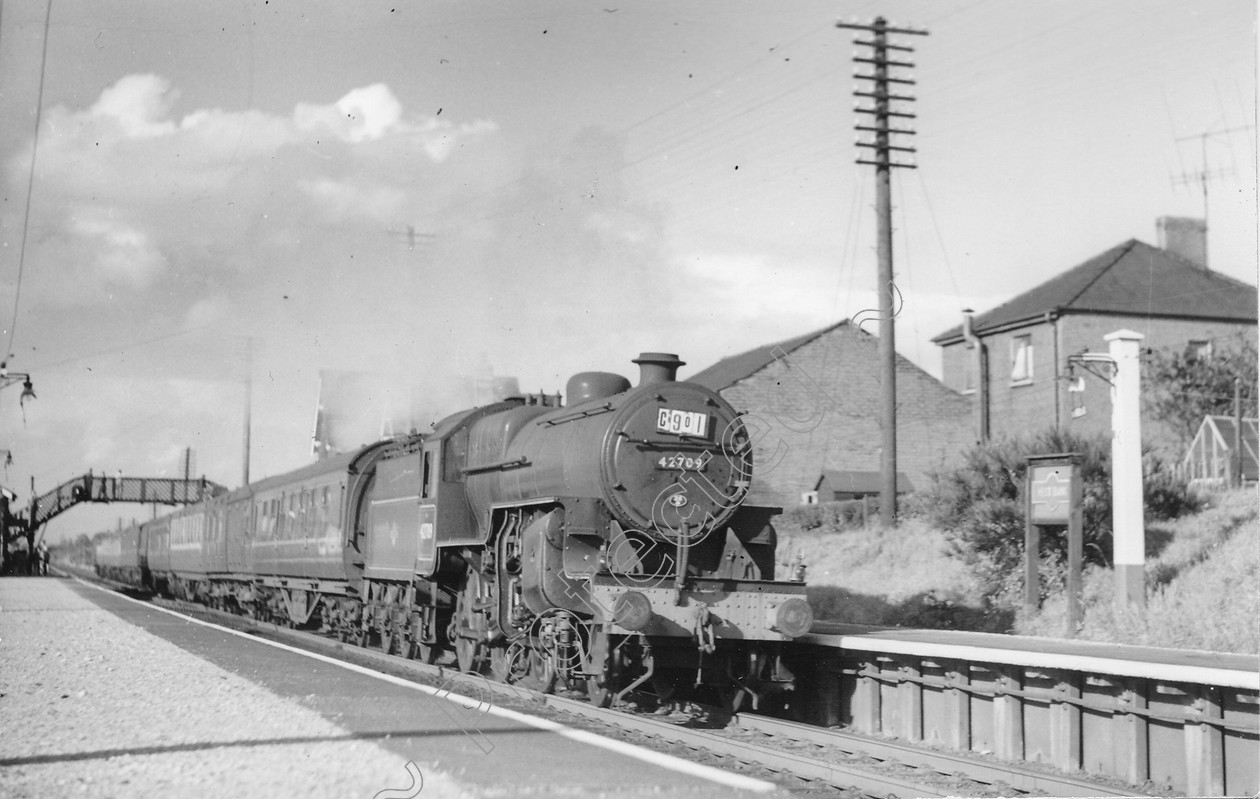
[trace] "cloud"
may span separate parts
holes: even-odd
[[[218,274],[231,278],[222,294],[258,293],[262,287],[241,284],[237,276],[264,283],[275,273],[318,268],[321,261],[340,256],[339,246],[351,237],[359,237],[358,258],[363,259],[395,230],[405,230],[446,192],[485,181],[483,176],[463,174],[469,163],[443,165],[457,149],[492,138],[497,126],[485,120],[462,123],[409,113],[387,85],[377,84],[351,90],[332,103],[298,102],[290,115],[202,107],[177,116],[180,91],[161,75],[135,74],[118,79],[85,108],[50,108],[41,132],[33,229],[38,230],[30,298],[51,308],[99,303],[153,305],[145,291],[161,291],[163,312],[188,313]],[[24,180],[25,162],[16,156],[9,166],[10,181]],[[122,286],[136,291],[128,295],[111,291]]]
[[[352,90],[332,104],[299,103],[294,110],[293,120],[297,130],[312,136],[331,137],[350,144],[377,142],[392,137],[418,140],[423,151],[435,162],[442,162],[463,140],[497,131],[497,125],[484,119],[459,125],[439,118],[408,119],[404,117],[402,104],[385,84],[375,84]]]
[[[423,140],[423,149],[434,162],[441,162],[445,160],[468,139],[495,132],[499,129],[495,123],[483,120],[457,125],[449,122],[433,119],[421,126],[416,132]]]
[[[408,199],[408,193],[400,187],[365,184],[354,179],[338,180],[326,178],[311,180],[300,180],[298,185],[325,213],[328,217],[336,220],[365,219],[383,223],[395,222],[404,215]]]
[[[353,90],[332,104],[298,103],[293,114],[297,128],[303,131],[324,133],[352,143],[378,140],[401,124],[402,105],[383,83]]]
[[[94,254],[92,264],[97,274],[107,282],[141,290],[150,285],[166,265],[165,257],[146,232],[132,225],[97,216],[88,211],[71,221],[71,228],[74,234],[87,241]]]
[[[221,293],[216,295],[197,299],[184,315],[184,329],[194,329],[209,325],[221,320],[230,318],[231,303]]]
[[[79,119],[107,122],[116,126],[126,138],[148,138],[172,134],[176,129],[175,123],[169,119],[170,110],[179,95],[171,87],[169,81],[156,75],[148,74],[126,76],[104,90],[99,99]]]
[[[177,119],[172,112],[181,94],[167,79],[151,74],[127,75],[105,89],[89,108],[78,110],[59,105],[49,110],[41,134],[40,179],[55,191],[99,200],[140,201],[187,199],[199,193],[231,190],[233,179],[271,165],[289,147],[309,154],[302,164],[307,175],[335,176],[354,166],[373,166],[374,178],[397,180],[401,154],[425,153],[430,163],[442,162],[460,145],[498,131],[493,121],[477,120],[459,124],[432,116],[409,115],[389,87],[381,83],[353,90],[331,103],[298,102],[289,116],[212,108],[196,109]],[[26,162],[23,156],[10,165],[11,177],[19,178]],[[380,167],[383,159],[391,169]]]

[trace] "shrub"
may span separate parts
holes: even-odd
[[[1171,468],[1166,466],[1158,457],[1151,453],[1145,453],[1143,459],[1144,491],[1144,503],[1147,518],[1161,521],[1173,519],[1201,510],[1204,505],[1202,499],[1187,489],[1183,481],[1179,480]]]
[[[1087,437],[1064,431],[1048,431],[1028,437],[1000,439],[977,445],[964,454],[962,466],[932,474],[929,486],[907,505],[908,511],[919,513],[946,532],[951,554],[967,563],[977,579],[981,593],[989,601],[1001,603],[1012,601],[1022,580],[1025,527],[1024,492],[1028,455],[1073,452],[1081,454],[1083,555],[1087,564],[1108,565],[1112,549],[1112,528],[1110,470],[1110,446],[1105,437]],[[1147,508],[1161,519],[1177,515],[1196,507],[1193,497],[1177,483],[1158,460],[1148,457],[1144,462]],[[1068,544],[1065,528],[1042,528],[1039,557],[1043,565],[1042,595],[1047,593],[1066,562]]]
[[[861,501],[834,501],[808,505],[802,505],[786,511],[783,515],[784,520],[798,526],[801,531],[857,529],[865,526],[867,511]],[[870,502],[869,514],[876,514],[878,510],[878,502]]]
[[[1243,405],[1249,415],[1255,410],[1257,397],[1257,347],[1255,331],[1227,336],[1210,358],[1185,350],[1162,349],[1158,351],[1148,350],[1145,356],[1142,371],[1142,401],[1144,413],[1156,422],[1166,424],[1181,438],[1181,447],[1193,440],[1205,415],[1232,415],[1235,380],[1240,380]]]

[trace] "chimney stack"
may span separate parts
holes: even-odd
[[[1207,225],[1204,219],[1165,216],[1157,218],[1158,246],[1190,262],[1201,269],[1208,270],[1207,253]]]
[[[640,378],[639,387],[663,382],[674,382],[678,368],[686,364],[676,354],[653,352],[645,352],[631,362],[640,366]]]

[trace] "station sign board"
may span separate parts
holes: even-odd
[[[1069,524],[1074,501],[1072,488],[1075,468],[1075,464],[1055,464],[1053,465],[1030,465],[1029,487],[1030,521],[1035,524]]]
[[[1025,586],[1025,610],[1031,615],[1040,605],[1039,561],[1043,526],[1047,535],[1067,535],[1067,637],[1074,637],[1081,619],[1080,600],[1082,580],[1083,540],[1081,456],[1077,453],[1028,456],[1025,491],[1026,513],[1024,558]]]

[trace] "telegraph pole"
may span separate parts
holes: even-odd
[[[871,82],[867,92],[865,83],[854,91],[856,113],[871,116],[872,125],[855,124],[859,135],[857,146],[874,151],[870,159],[859,157],[857,163],[876,167],[878,293],[880,326],[879,353],[881,373],[880,425],[881,429],[881,472],[880,519],[885,528],[894,524],[897,509],[896,362],[894,319],[896,296],[893,268],[890,174],[893,168],[917,168],[914,164],[893,161],[894,153],[914,153],[916,149],[892,144],[894,135],[912,135],[916,132],[904,127],[893,128],[891,122],[895,119],[913,120],[914,114],[893,110],[893,102],[914,102],[914,97],[892,93],[896,85],[914,85],[913,79],[893,77],[889,69],[914,67],[911,62],[889,59],[889,52],[912,53],[914,48],[888,43],[887,34],[927,35],[926,31],[889,25],[883,17],[877,17],[873,23],[836,22],[838,28],[851,29],[871,34],[870,40],[855,36],[854,44],[871,50],[869,55],[854,55],[856,80]],[[873,66],[873,72],[862,71],[865,64]],[[873,141],[861,138],[865,134],[873,134]]]

